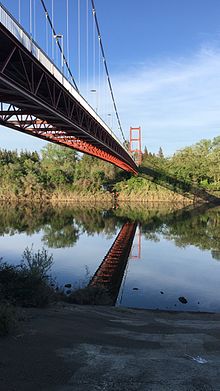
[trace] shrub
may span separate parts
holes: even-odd
[[[42,250],[38,250],[35,254],[33,251],[33,245],[30,250],[28,247],[24,250],[22,257],[22,263],[21,265],[23,270],[30,274],[44,279],[48,277],[48,273],[50,270],[52,266],[53,262],[53,255],[48,255],[48,253],[46,249],[42,248]]]
[[[7,303],[3,303],[1,304],[0,305],[0,336],[4,336],[8,334],[14,326],[16,322],[16,315],[15,310],[12,306]]]
[[[108,291],[103,287],[99,286],[95,287],[91,286],[87,286],[87,287],[74,290],[67,298],[67,301],[71,303],[77,304],[92,305],[112,305],[113,303]]]
[[[31,249],[26,248],[23,254],[21,265],[15,266],[9,265],[5,263],[0,263],[0,294],[1,300],[4,300],[12,304],[27,307],[43,307],[49,304],[51,300],[55,298],[55,291],[51,284],[51,280],[47,274],[52,264],[52,256],[48,256],[47,250],[38,251],[35,254],[32,247]]]

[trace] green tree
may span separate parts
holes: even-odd
[[[76,151],[65,147],[53,144],[49,144],[42,149],[42,161],[41,165],[47,179],[47,182],[51,183],[54,187],[58,187],[62,185],[69,185],[73,184],[76,165],[78,158]]]
[[[161,145],[158,152],[158,157],[160,158],[164,158],[164,156],[163,151]]]

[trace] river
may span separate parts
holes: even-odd
[[[48,254],[53,254],[53,263],[51,274],[60,287],[70,283],[73,288],[86,286],[94,275],[108,252],[117,241],[118,235],[122,235],[127,226],[135,227],[129,237],[131,248],[118,276],[116,295],[116,306],[166,310],[191,311],[220,311],[219,289],[220,285],[220,208],[203,206],[195,208],[187,207],[180,209],[170,204],[124,204],[114,207],[102,204],[86,205],[88,204],[38,205],[21,204],[13,205],[2,203],[0,207],[0,256],[6,262],[19,265],[24,249],[33,247],[33,251],[44,248],[48,250]]]

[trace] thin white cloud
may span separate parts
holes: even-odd
[[[159,62],[140,65],[123,75],[116,75],[113,80],[114,89],[122,121],[126,130],[131,126],[142,126],[143,144],[148,146],[150,150],[155,151],[162,145],[166,153],[171,154],[177,149],[196,142],[203,138],[211,138],[220,134],[220,49],[206,45],[190,58],[163,59]]]

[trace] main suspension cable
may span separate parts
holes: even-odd
[[[61,46],[59,41],[57,40],[56,39],[57,45],[62,55],[64,64],[65,64],[67,69],[69,73],[75,88],[79,93],[79,91],[77,85],[75,81],[72,73],[66,58],[64,54]],[[45,4],[44,0],[40,0],[44,10],[47,16],[48,21],[51,28],[53,35],[53,39],[57,35],[54,27],[48,12]]]
[[[92,8],[92,10],[95,22],[98,35],[99,42],[103,59],[103,61],[107,77],[109,87],[114,108],[118,123],[123,139],[126,141],[122,128],[121,122],[119,116],[115,100],[112,86],[108,69],[106,59],[103,45],[99,26],[97,16],[95,7],[94,0],[91,0]]]

